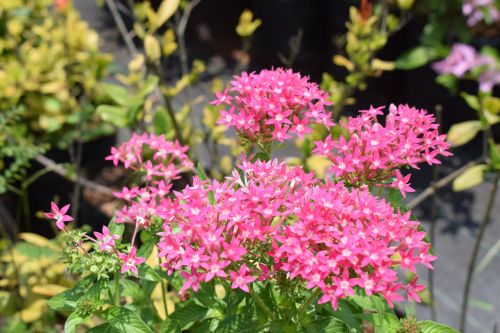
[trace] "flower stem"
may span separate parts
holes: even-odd
[[[120,284],[119,286],[120,280],[120,273],[118,269],[115,273],[114,281],[115,283],[115,304],[116,306],[120,306]]]
[[[492,187],[490,191],[487,204],[474,246],[472,254],[470,260],[467,273],[466,282],[464,288],[463,300],[462,305],[460,320],[460,332],[465,333],[466,329],[466,324],[468,304],[472,282],[473,275],[481,243],[490,217],[491,211],[493,207],[495,197],[498,187],[498,183],[500,179],[500,171],[496,171],[496,172]]]
[[[252,287],[249,287],[249,292],[252,297],[259,307],[267,314],[268,318],[274,320],[275,318],[274,314],[264,302],[260,296],[254,291]]]
[[[162,293],[162,297],[163,305],[165,313],[165,319],[168,315],[168,310],[166,296],[166,286],[163,280],[161,281],[160,281]],[[160,257],[158,257],[159,263],[161,267],[162,262],[162,258]]]

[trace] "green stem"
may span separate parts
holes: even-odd
[[[267,315],[269,319],[273,320],[275,319],[275,315],[274,314],[271,310],[264,302],[260,296],[254,291],[252,287],[249,287],[249,292],[252,297],[257,304]]]
[[[169,316],[168,315],[168,310],[166,296],[166,286],[163,280],[159,283],[161,284],[162,296],[163,305],[165,313],[165,317]],[[159,263],[161,267],[162,261],[161,257],[158,257]]]
[[[500,179],[500,171],[497,171],[494,179],[492,187],[490,191],[487,204],[474,246],[473,250],[468,267],[467,276],[465,285],[460,319],[460,332],[465,333],[466,329],[466,323],[469,297],[470,295],[470,289],[472,285],[472,281],[474,270],[476,265],[477,257],[479,253],[480,247],[490,216],[493,206],[495,197],[498,187],[498,183]]]
[[[120,272],[118,269],[115,273],[114,279],[115,285],[115,304],[116,306],[120,306]]]

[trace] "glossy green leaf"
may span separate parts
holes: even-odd
[[[79,281],[74,287],[54,296],[47,301],[49,307],[54,310],[61,311],[71,311],[75,309],[76,303],[80,297],[86,294],[89,289],[95,281],[95,277],[91,276],[88,276]]]
[[[417,68],[422,66],[440,57],[435,48],[420,46],[412,49],[406,52],[396,59],[395,64],[398,69],[408,70]]]
[[[119,105],[124,106],[129,106],[130,104],[130,94],[128,90],[124,87],[116,84],[108,83],[102,83],[101,86],[106,93],[113,101]]]
[[[100,116],[103,121],[108,122],[118,127],[126,127],[128,124],[128,108],[122,106],[118,106],[108,105],[102,104],[104,105],[99,105],[96,109],[96,113]]]
[[[89,316],[82,316],[78,313],[76,311],[72,313],[71,314],[67,319],[64,326],[64,332],[67,333],[75,333],[78,325],[83,323],[89,319]]]
[[[122,332],[133,333],[151,333],[153,332],[136,313],[130,310],[123,307],[112,306],[106,310],[103,316],[108,321],[109,325],[117,329]]]
[[[458,331],[449,326],[442,324],[437,323],[429,320],[425,321],[420,321],[419,324],[422,331],[422,333],[459,333]]]
[[[161,107],[158,107],[155,112],[154,116],[153,123],[154,132],[157,134],[165,134],[172,130],[172,126],[171,119],[167,112],[165,108]]]
[[[208,308],[198,305],[194,303],[189,303],[184,306],[178,309],[170,315],[170,318],[177,321],[182,329],[185,329],[189,327],[194,323],[204,318],[208,311]]]

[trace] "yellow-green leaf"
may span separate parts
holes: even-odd
[[[253,15],[252,11],[248,10],[244,10],[241,15],[237,26],[236,29],[237,34],[241,37],[248,37],[254,34],[255,30],[263,23],[260,19],[255,19],[253,22]]]
[[[476,165],[471,167],[466,170],[459,176],[453,181],[453,190],[459,192],[457,191],[462,191],[481,184],[484,180],[484,174],[487,169],[487,165],[483,164],[479,164],[481,165]]]
[[[38,295],[51,297],[64,291],[68,289],[69,288],[60,285],[52,284],[47,284],[43,285],[38,285],[34,287],[33,287],[32,291]]]
[[[175,52],[176,48],[177,49],[178,45],[175,41],[175,34],[173,30],[174,29],[167,29],[163,35],[162,38],[162,49],[164,56],[168,56]]]
[[[395,63],[391,61],[384,61],[376,58],[374,59],[373,59],[371,63],[371,67],[376,70],[389,71],[391,71],[395,69]]]
[[[61,249],[52,243],[51,244],[50,240],[42,236],[32,233],[19,233],[19,238],[31,244],[35,245],[39,247],[43,247],[48,248],[55,251],[60,251]]]
[[[149,34],[148,33],[145,37],[144,42],[144,46],[147,57],[152,61],[155,62],[159,60],[161,56],[161,49],[159,41],[153,36]]]
[[[473,139],[482,128],[481,122],[477,120],[467,121],[452,125],[447,135],[447,139],[451,144],[455,146],[459,146],[465,144]]]
[[[177,10],[179,6],[180,2],[180,0],[163,0],[159,7],[157,14],[155,25],[156,27],[157,28],[161,26],[171,18]]]
[[[331,161],[327,158],[323,156],[318,156],[314,155],[314,156],[309,157],[306,162],[307,167],[311,170],[315,172],[316,176],[319,178],[323,178],[327,169],[332,165]]]
[[[334,64],[339,65],[337,66],[345,67],[347,70],[352,71],[354,68],[354,64],[349,60],[343,56],[341,55],[335,55],[332,60]]]

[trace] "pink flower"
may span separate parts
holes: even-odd
[[[490,92],[493,88],[494,86],[499,85],[500,85],[500,70],[492,69],[490,69],[483,73],[479,76],[479,89],[482,91],[486,92]]]
[[[481,21],[485,20],[484,12],[488,12],[488,16],[493,24],[500,21],[500,10],[496,6],[494,0],[465,0],[462,6],[463,15],[468,16],[467,23],[469,26],[473,26],[477,24]]]
[[[407,176],[402,176],[402,175],[399,170],[396,170],[396,179],[392,184],[392,186],[398,189],[401,193],[404,198],[406,197],[406,193],[409,192],[415,192],[415,190],[414,189],[410,187],[408,183],[411,176],[411,174],[405,175]]]
[[[110,234],[109,230],[107,226],[103,226],[102,233],[96,232],[94,232],[94,234],[99,243],[99,247],[100,251],[110,252],[114,250],[115,244],[115,240],[119,239],[121,237],[117,235]]]
[[[283,141],[290,138],[295,134],[300,137],[309,132],[311,123],[318,123],[330,128],[333,124],[330,113],[325,111],[324,106],[330,104],[327,100],[327,94],[319,89],[315,83],[310,83],[307,77],[301,77],[299,73],[279,68],[271,70],[264,70],[259,73],[249,73],[244,72],[239,76],[235,76],[229,87],[225,89],[223,93],[216,93],[217,99],[210,104],[229,106],[229,111],[222,110],[218,123],[230,127],[234,127],[239,135],[246,140],[253,142],[268,142],[272,140]],[[230,96],[228,92],[233,92],[235,96]]]
[[[232,282],[231,287],[233,289],[239,288],[245,292],[249,292],[249,289],[248,284],[256,280],[256,277],[255,277],[248,275],[249,270],[248,269],[246,265],[247,264],[243,264],[239,270],[238,272],[230,271],[230,278]]]
[[[130,271],[135,275],[139,274],[138,273],[137,265],[141,264],[145,262],[145,258],[137,257],[136,256],[136,248],[132,247],[129,252],[129,254],[120,253],[119,256],[122,261],[122,265],[121,272],[122,274],[128,271]]]
[[[480,57],[476,50],[471,46],[464,44],[457,43],[453,45],[452,49],[447,58],[439,62],[435,62],[432,66],[434,70],[440,74],[452,74],[459,78],[460,78],[468,71],[475,67],[479,64]]]
[[[54,202],[51,202],[51,212],[49,213],[44,213],[45,217],[50,219],[54,219],[56,221],[56,225],[58,229],[63,230],[65,229],[65,222],[68,222],[73,220],[73,219],[70,215],[66,215],[66,214],[70,207],[70,203],[64,206],[60,209],[58,207]]]

